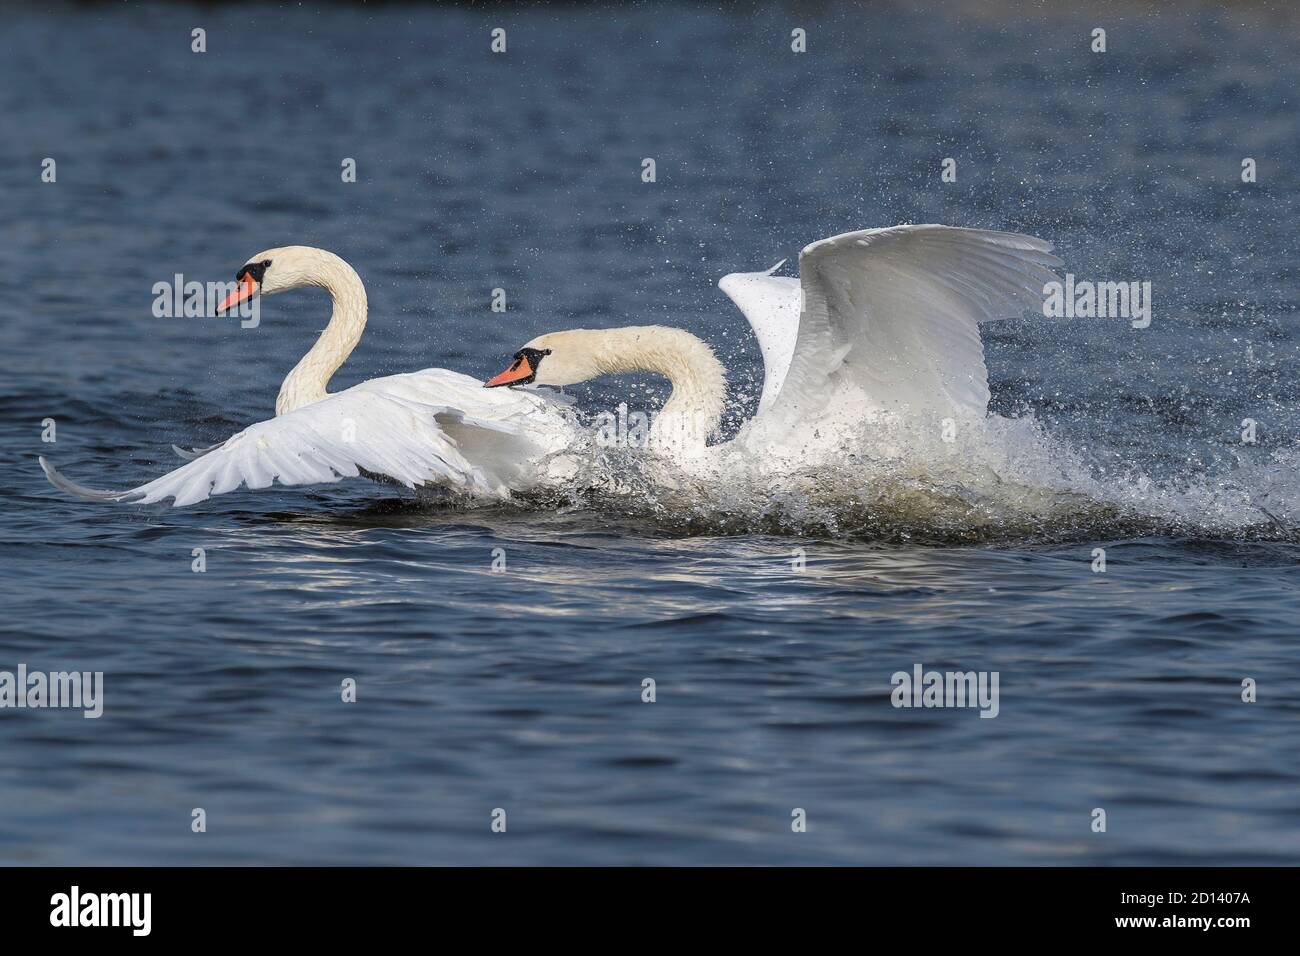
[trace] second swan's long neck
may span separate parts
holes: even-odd
[[[726,385],[723,367],[707,344],[689,332],[671,327],[644,326],[610,330],[600,333],[604,340],[599,363],[601,372],[607,374],[647,371],[664,376],[671,383],[672,393],[650,426],[650,443],[666,450],[688,451],[703,448],[707,440],[720,426],[725,405]]]
[[[323,399],[330,379],[358,344],[366,325],[368,308],[366,293],[360,277],[347,263],[332,253],[319,252],[304,270],[301,284],[318,286],[327,290],[332,297],[332,314],[328,324],[312,347],[283,380],[276,403],[277,416]]]

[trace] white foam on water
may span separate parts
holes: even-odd
[[[1078,538],[1154,534],[1220,538],[1293,538],[1300,521],[1295,450],[1276,451],[1269,460],[1157,480],[1139,465],[1105,466],[1053,436],[1033,417],[989,417],[981,421],[962,421],[946,441],[941,427],[904,427],[896,423],[867,422],[805,446],[785,460],[755,454],[738,442],[716,446],[704,460],[682,464],[645,450],[589,444],[565,452],[564,480],[533,500],[535,505],[606,508],[647,520],[667,532],[803,534],[943,542]]]

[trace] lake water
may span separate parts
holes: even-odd
[[[0,709],[0,861],[24,864],[356,863],[1271,864],[1300,862],[1300,572],[1296,181],[1300,14],[1283,4],[1105,6],[979,4],[499,9],[15,6],[0,25],[0,408],[0,669],[104,671],[103,717],[68,710]],[[234,493],[185,510],[91,504],[56,493],[36,466],[40,453],[91,487],[131,487],[174,466],[169,444],[209,444],[272,414],[278,383],[322,325],[328,301],[307,291],[265,302],[256,330],[219,318],[154,318],[152,286],[173,277],[227,281],[251,253],[288,242],[325,246],[352,262],[368,285],[371,325],[334,387],[432,365],[487,377],[540,331],[657,322],[691,329],[714,345],[731,372],[731,428],[754,410],[762,363],[744,319],[714,286],[723,273],[765,268],[824,235],[902,221],[1027,231],[1048,239],[1079,279],[1152,282],[1152,323],[1029,316],[984,327],[994,410],[1041,438],[985,467],[957,459],[940,475],[826,475],[819,494],[744,498],[582,494],[508,508],[434,507],[370,482]],[[999,673],[1000,713],[891,707],[891,674],[923,668]],[[585,410],[655,407],[665,390],[656,380],[613,380],[571,390]],[[507,30],[507,53],[488,51],[493,27]],[[806,29],[808,53],[791,52],[793,28]],[[1107,52],[1089,51],[1095,27],[1107,29]],[[207,53],[191,52],[192,29],[206,29]],[[489,308],[496,287],[509,295],[504,316]]]

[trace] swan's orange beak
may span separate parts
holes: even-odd
[[[531,381],[537,372],[527,356],[520,354],[506,370],[485,382],[485,387],[489,388]]]
[[[238,304],[251,298],[258,291],[258,284],[251,274],[246,273],[239,282],[235,290],[220,303],[215,310],[219,313],[223,312]]]

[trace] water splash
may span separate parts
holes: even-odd
[[[1136,464],[1103,465],[1052,435],[1031,415],[963,423],[949,442],[939,429],[914,430],[875,422],[805,452],[798,464],[756,461],[738,443],[714,448],[706,463],[685,465],[641,449],[602,446],[590,439],[563,454],[563,480],[520,499],[520,507],[615,514],[665,535],[783,534],[936,544],[1054,541],[1160,535],[1233,540],[1300,540],[1300,510],[1295,497],[1297,452],[1278,449],[1267,462],[1236,462],[1214,472],[1158,479]]]

